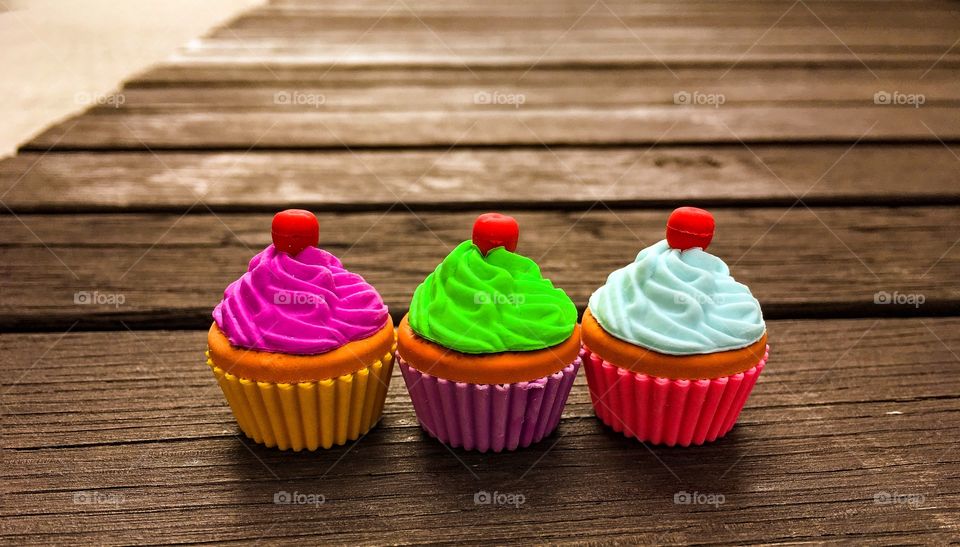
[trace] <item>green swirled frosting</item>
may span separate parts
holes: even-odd
[[[746,347],[760,339],[766,330],[759,304],[746,286],[734,280],[727,265],[719,258],[698,248],[682,251],[672,248],[663,240],[641,251],[634,262],[610,274],[605,285],[594,292],[589,301],[589,309],[605,331],[617,338],[662,353],[676,355],[703,354]]]
[[[479,354],[538,350],[559,344],[572,335],[577,319],[576,308],[564,291],[554,287],[551,281],[542,277],[539,267],[530,259],[500,247],[493,249],[484,257],[478,247],[468,240],[458,245],[416,289],[410,307],[408,322],[415,333],[442,346],[464,353]]]

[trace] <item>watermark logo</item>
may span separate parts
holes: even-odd
[[[902,93],[898,91],[889,92],[885,91],[879,91],[874,94],[873,99],[874,104],[879,105],[910,106],[917,108],[925,104],[926,100],[925,95],[921,94]]]
[[[925,303],[925,295],[918,293],[902,293],[895,291],[892,293],[885,291],[878,291],[874,296],[874,303],[878,305],[911,305],[918,308]]]
[[[74,293],[74,303],[77,305],[108,305],[118,308],[125,303],[125,295],[121,293],[108,293],[97,291],[78,291]]]
[[[73,503],[77,505],[118,505],[124,503],[124,497],[122,493],[91,491],[78,491],[73,494]]]
[[[508,105],[518,109],[522,105],[526,102],[526,98],[525,94],[504,93],[497,91],[479,91],[473,95],[473,103],[476,105]]]
[[[874,494],[874,504],[879,505],[906,505],[913,508],[918,507],[924,503],[926,497],[922,494],[914,493],[908,494],[893,492],[881,491]]]
[[[281,505],[312,505],[316,507],[323,505],[326,501],[325,495],[314,493],[308,493],[281,491],[274,493],[273,500],[274,504]]]
[[[287,291],[281,290],[274,294],[273,303],[279,305],[304,306],[318,306],[323,305],[325,301],[322,296],[316,294],[294,291]]]
[[[675,105],[690,106],[711,106],[718,108],[726,102],[725,95],[718,93],[705,93],[698,91],[689,92],[687,91],[679,91],[673,94],[673,101]]]
[[[482,490],[474,493],[474,505],[481,505],[510,506],[518,508],[524,504],[526,499],[524,494],[520,493],[512,493],[495,491],[491,492]]]
[[[120,108],[126,101],[125,95],[119,93],[106,95],[86,92],[77,92],[74,97],[74,102],[79,105],[84,106],[109,106],[115,108]]]
[[[326,99],[325,95],[316,93],[308,93],[297,91],[277,91],[272,98],[275,105],[286,106],[310,106],[314,108],[319,108],[326,103]]]
[[[696,304],[700,306],[709,305],[721,305],[725,302],[725,298],[723,295],[719,294],[713,296],[703,293],[692,294],[678,293],[674,295],[674,304],[687,306],[692,304]]]
[[[674,504],[679,505],[710,505],[716,508],[725,503],[725,496],[720,493],[703,493],[696,491],[692,492],[680,491],[674,494]]]
[[[521,306],[525,301],[525,296],[522,294],[514,294],[479,292],[474,293],[474,304],[479,305],[494,304],[501,305]]]

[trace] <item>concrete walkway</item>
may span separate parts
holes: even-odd
[[[179,46],[261,1],[257,0],[123,0],[0,0],[0,71],[4,76],[0,80],[0,157],[12,154],[18,145],[50,124],[84,109],[116,87],[123,79],[168,56]]]

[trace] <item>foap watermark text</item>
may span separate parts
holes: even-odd
[[[513,294],[481,292],[476,292],[474,295],[474,303],[479,305],[490,304],[520,306],[525,302],[525,296],[522,294]]]
[[[903,293],[896,291],[892,292],[882,291],[878,291],[874,296],[874,303],[878,305],[908,305],[917,308],[924,304],[926,299],[924,294],[918,293]]]
[[[679,491],[674,496],[674,504],[679,505],[709,505],[716,508],[725,503],[725,496],[721,493],[711,493]]]
[[[711,106],[718,108],[726,102],[725,95],[718,93],[705,93],[698,91],[689,92],[687,91],[679,91],[673,94],[673,101],[675,105],[690,106]]]
[[[315,108],[319,108],[326,103],[326,99],[325,95],[317,93],[310,93],[293,90],[294,91],[279,91],[273,94],[273,104],[281,106],[309,106]]]
[[[479,91],[473,95],[473,103],[476,105],[490,105],[499,106],[504,105],[518,108],[526,102],[526,95],[518,93],[505,93],[498,91]]]
[[[113,306],[117,309],[124,304],[126,299],[124,294],[120,293],[109,293],[94,290],[96,291],[75,291],[73,300],[76,305],[102,305]]]
[[[925,95],[913,93],[903,93],[899,91],[888,92],[886,91],[879,91],[874,94],[873,99],[874,104],[879,105],[910,106],[917,108],[925,104],[926,100]]]
[[[526,498],[524,494],[515,492],[510,492],[488,491],[482,490],[474,493],[474,505],[510,506],[516,508],[525,504]]]
[[[325,495],[316,493],[304,493],[296,491],[290,492],[282,490],[275,493],[273,497],[274,504],[281,505],[309,505],[318,506],[323,505],[326,501]]]
[[[925,495],[917,493],[905,493],[882,491],[874,494],[874,503],[878,505],[906,505],[913,508],[917,507],[923,504],[925,500]]]
[[[325,300],[321,295],[296,291],[289,291],[281,290],[274,293],[273,303],[278,305],[301,306],[319,306],[324,304]]]
[[[118,505],[124,503],[124,496],[122,493],[112,492],[88,491],[78,491],[73,494],[73,503],[77,505]]]

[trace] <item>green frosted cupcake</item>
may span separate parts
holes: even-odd
[[[580,364],[577,310],[568,296],[543,275],[534,261],[515,252],[518,238],[518,225],[512,217],[491,213],[479,217],[474,226],[473,239],[460,243],[416,289],[409,312],[398,328],[398,360],[420,423],[430,435],[451,446],[484,451],[514,450],[540,440],[555,429]]]

